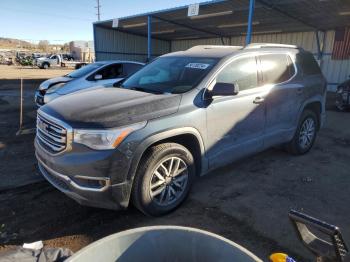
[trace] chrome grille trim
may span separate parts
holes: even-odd
[[[70,149],[72,137],[72,128],[64,122],[52,117],[38,109],[37,118],[37,130],[36,135],[38,143],[41,147],[51,155],[55,155],[63,152]]]

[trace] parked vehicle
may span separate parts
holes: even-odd
[[[63,60],[72,61],[74,61],[74,57],[70,54],[62,54],[62,56]]]
[[[59,97],[84,89],[94,87],[106,87],[111,86],[116,82],[121,80],[139,70],[144,64],[142,63],[126,61],[101,61],[83,67],[64,76],[47,80],[41,83],[35,94],[35,102],[39,107]]]
[[[58,55],[54,54],[46,57],[40,57],[36,59],[36,65],[40,68],[44,69],[48,69],[49,67],[60,66],[61,66],[60,62],[61,64],[62,58]]]
[[[131,200],[138,209],[149,215],[162,215],[178,207],[188,194],[195,177],[205,174],[214,169],[246,156],[276,145],[284,145],[291,154],[301,155],[307,153],[313,145],[318,131],[325,121],[326,80],[312,54],[294,46],[269,44],[253,44],[246,47],[210,46],[198,46],[185,51],[166,54],[156,59],[118,85],[120,87],[92,90],[60,98],[40,108],[37,117],[36,154],[41,172],[47,180],[60,190],[80,203],[86,205],[113,209],[126,208]]]
[[[53,54],[45,57],[41,57],[37,59],[35,64],[40,68],[43,69],[47,69],[51,67],[59,67],[74,66],[75,68],[79,68],[89,63],[78,61],[74,61],[74,59],[72,56],[65,54]]]
[[[350,109],[350,78],[342,83],[337,87],[336,95],[336,99],[335,103],[336,107],[339,111],[345,111]]]

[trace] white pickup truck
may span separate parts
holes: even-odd
[[[43,69],[47,69],[51,67],[59,67],[74,66],[75,68],[79,68],[82,66],[87,64],[86,62],[74,61],[65,60],[61,54],[54,54],[47,57],[41,57],[36,60],[36,64],[39,68]]]

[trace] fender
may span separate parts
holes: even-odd
[[[295,124],[297,125],[302,113],[307,105],[311,103],[318,102],[321,104],[320,121],[319,125],[322,127],[324,120],[325,109],[325,105],[326,95],[325,95],[318,94],[314,96],[310,98],[309,98],[303,102],[303,103],[300,107],[298,112],[298,116]]]
[[[198,130],[192,127],[183,127],[179,128],[163,131],[148,137],[139,144],[136,149],[131,163],[129,173],[128,171],[127,181],[132,182],[136,173],[136,171],[142,156],[147,149],[153,144],[159,141],[180,135],[190,134],[195,136],[199,142],[201,154],[201,161],[202,167],[201,174],[208,169],[208,160],[204,157],[205,151],[203,140],[201,135]]]

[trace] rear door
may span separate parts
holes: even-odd
[[[303,86],[302,84],[292,80],[296,73],[296,68],[290,55],[285,53],[268,53],[266,54],[259,55],[260,64],[263,80],[263,84],[269,91],[265,98],[266,110],[265,147],[284,142],[290,138],[290,134],[294,132],[296,119],[300,105],[300,101],[297,97],[303,92]]]

